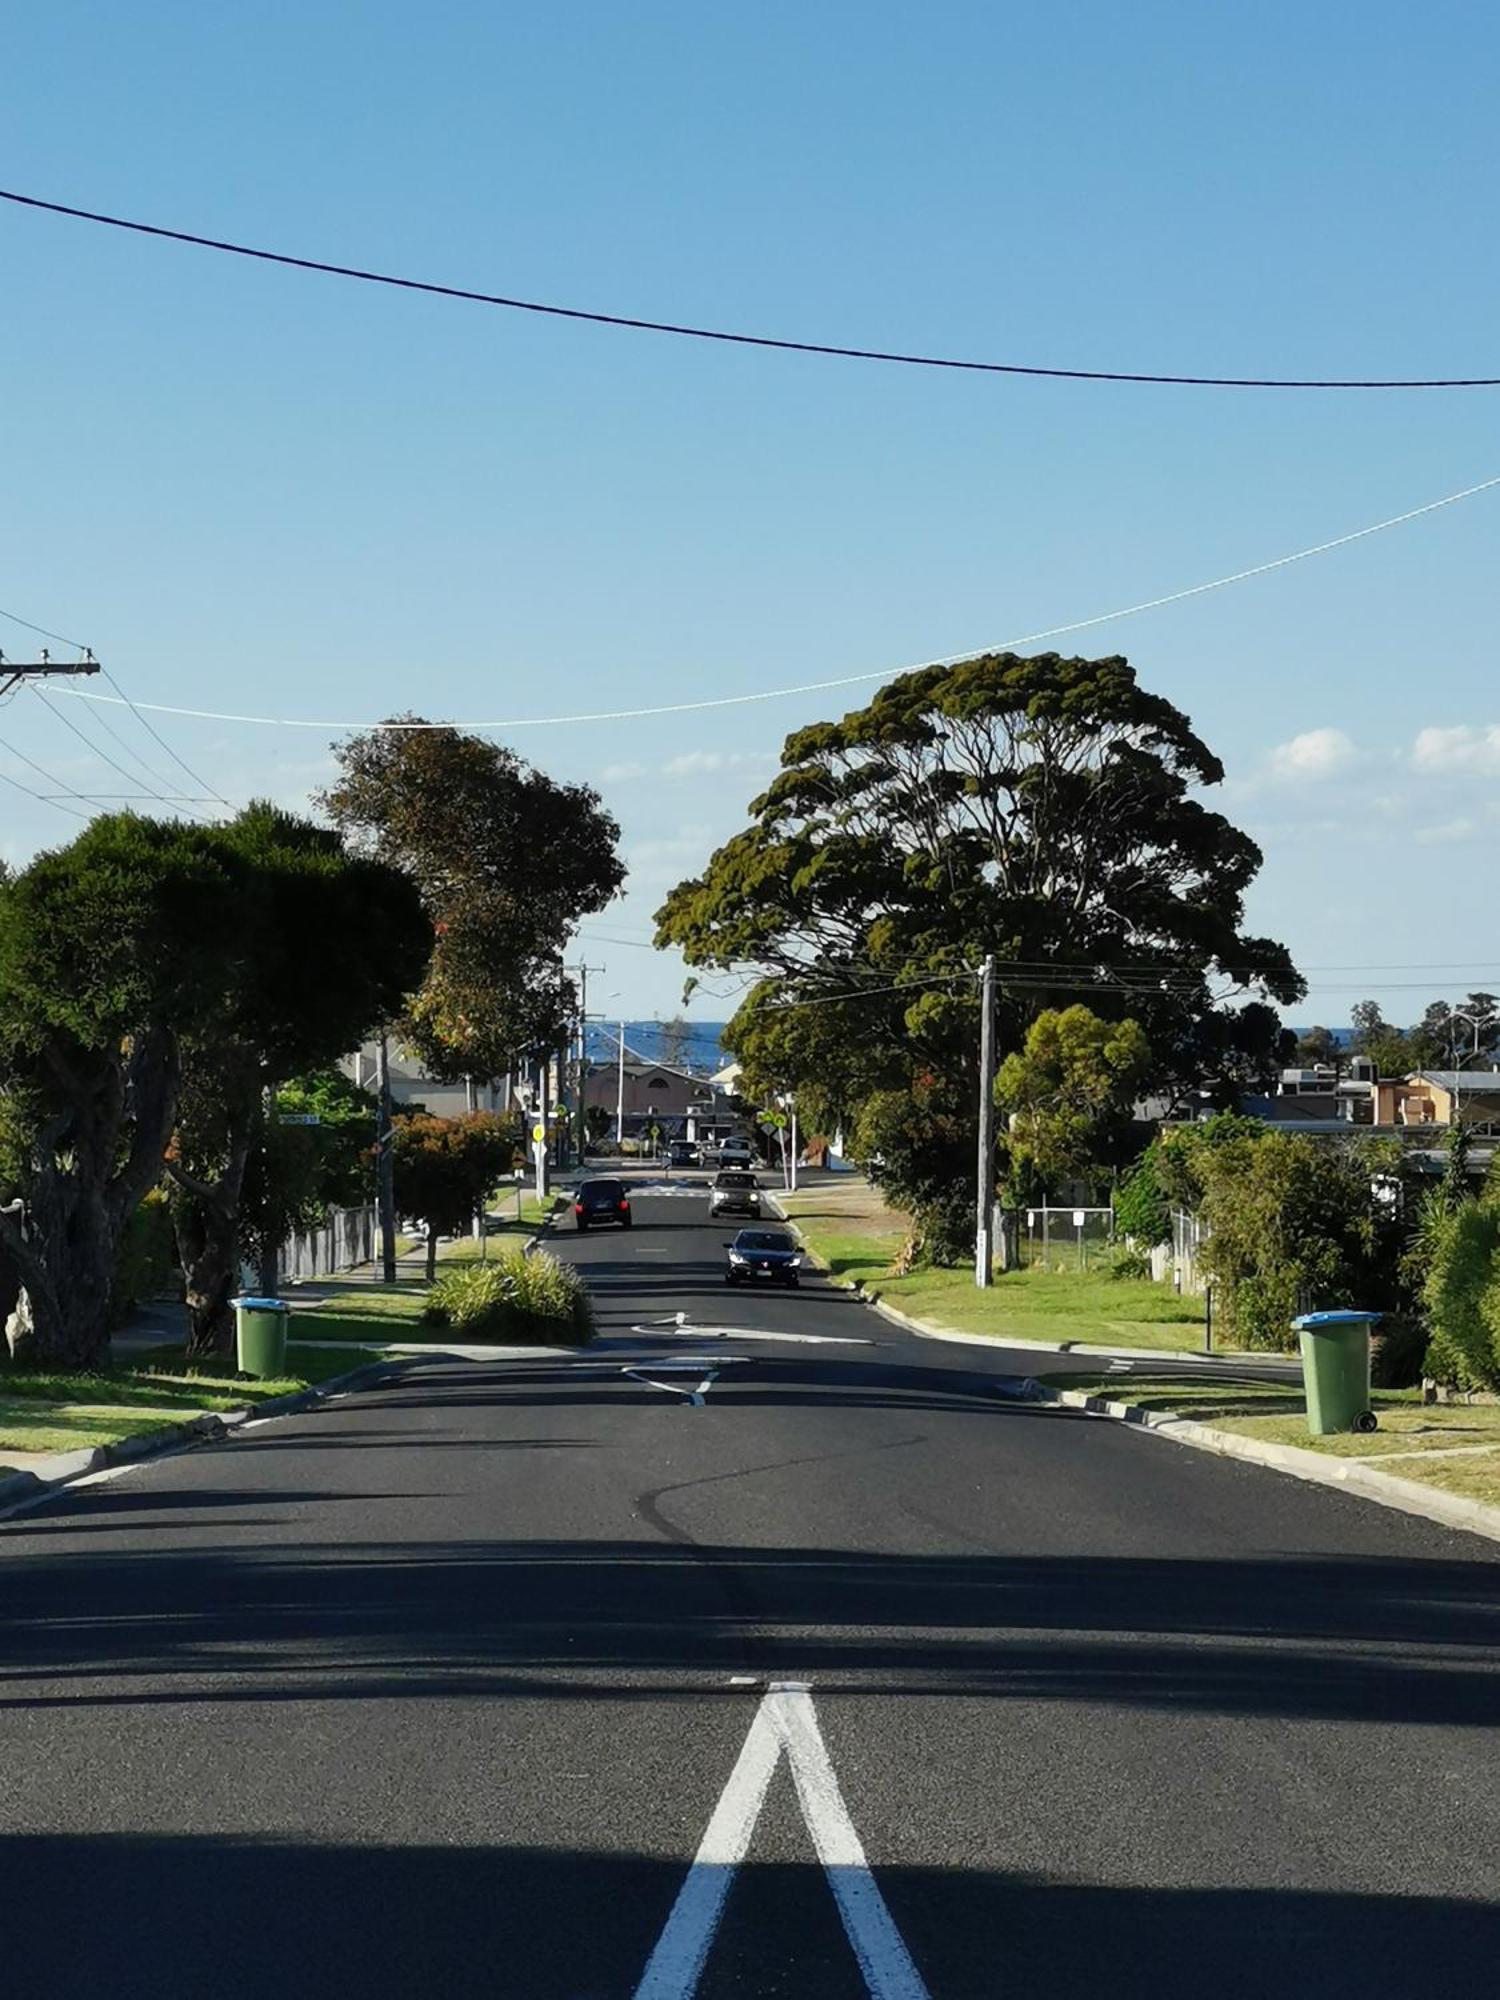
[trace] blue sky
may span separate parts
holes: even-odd
[[[909,665],[1128,604],[1309,545],[1500,473],[1500,392],[1284,395],[984,378],[717,348],[388,294],[6,209],[0,212],[0,605],[92,644],[136,699],[298,717],[546,715],[716,696]],[[1500,19],[1487,5],[850,6],[268,4],[251,10],[53,0],[6,23],[0,185],[303,254],[578,305],[840,342],[1076,366],[1244,374],[1500,374],[1500,268],[1494,255]],[[1230,769],[1224,805],[1266,848],[1251,924],[1288,941],[1314,986],[1305,1017],[1338,1020],[1369,994],[1400,1019],[1436,992],[1500,981],[1489,917],[1500,806],[1500,700],[1494,691],[1500,490],[1291,570],[1081,635],[1079,649],[1128,653],[1146,683],[1184,706]],[[852,694],[621,723],[515,730],[507,739],[552,772],[597,783],[623,825],[631,892],[589,931],[596,992],[635,1016],[674,1009],[682,968],[639,947],[661,894],[737,826],[785,731],[856,700]],[[170,741],[226,795],[301,798],[328,773],[327,732],[157,720]],[[0,711],[0,740],[86,792],[125,787],[26,693]],[[0,849],[17,860],[78,824],[7,791]]]

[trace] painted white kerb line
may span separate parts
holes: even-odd
[[[634,2000],[691,2000],[718,1928],[733,1875],[745,1856],[776,1767],[784,1752],[791,1767],[798,1801],[872,2000],[929,2000],[929,1995],[874,1879],[840,1791],[806,1685],[773,1682],[759,1706],[744,1745],[661,1936],[634,1995]]]

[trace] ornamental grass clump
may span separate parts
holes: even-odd
[[[424,1316],[429,1325],[440,1326],[476,1341],[552,1344],[587,1342],[594,1330],[592,1301],[575,1269],[542,1252],[529,1257],[511,1250],[492,1262],[459,1266],[440,1276],[430,1289]]]

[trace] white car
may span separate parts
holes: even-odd
[[[749,1139],[733,1136],[724,1139],[720,1144],[718,1158],[719,1167],[735,1167],[750,1168],[753,1163],[753,1154]]]

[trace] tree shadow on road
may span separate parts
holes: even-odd
[[[13,1989],[66,1999],[103,1993],[131,2000],[198,2000],[207,1992],[235,2000],[344,2000],[348,1994],[514,1996],[516,2000],[629,2000],[682,1883],[686,1860],[592,1847],[423,1842],[421,1800],[412,1800],[410,1845],[358,1844],[244,1835],[36,1834],[0,1839],[0,1865],[7,1885],[6,1974]],[[1500,1913],[1493,1905],[1446,1897],[1272,1888],[1141,1888],[968,1868],[886,1865],[872,1853],[880,1890],[934,2000],[994,2000],[1000,1995],[1127,2000],[1258,2000],[1281,1993],[1345,2000],[1482,1992],[1500,1955]],[[867,1990],[840,1930],[823,1872],[810,1855],[805,1863],[748,1861],[729,1889],[723,1926],[708,1955],[698,2000],[761,2000],[774,1994],[862,2000]]]

